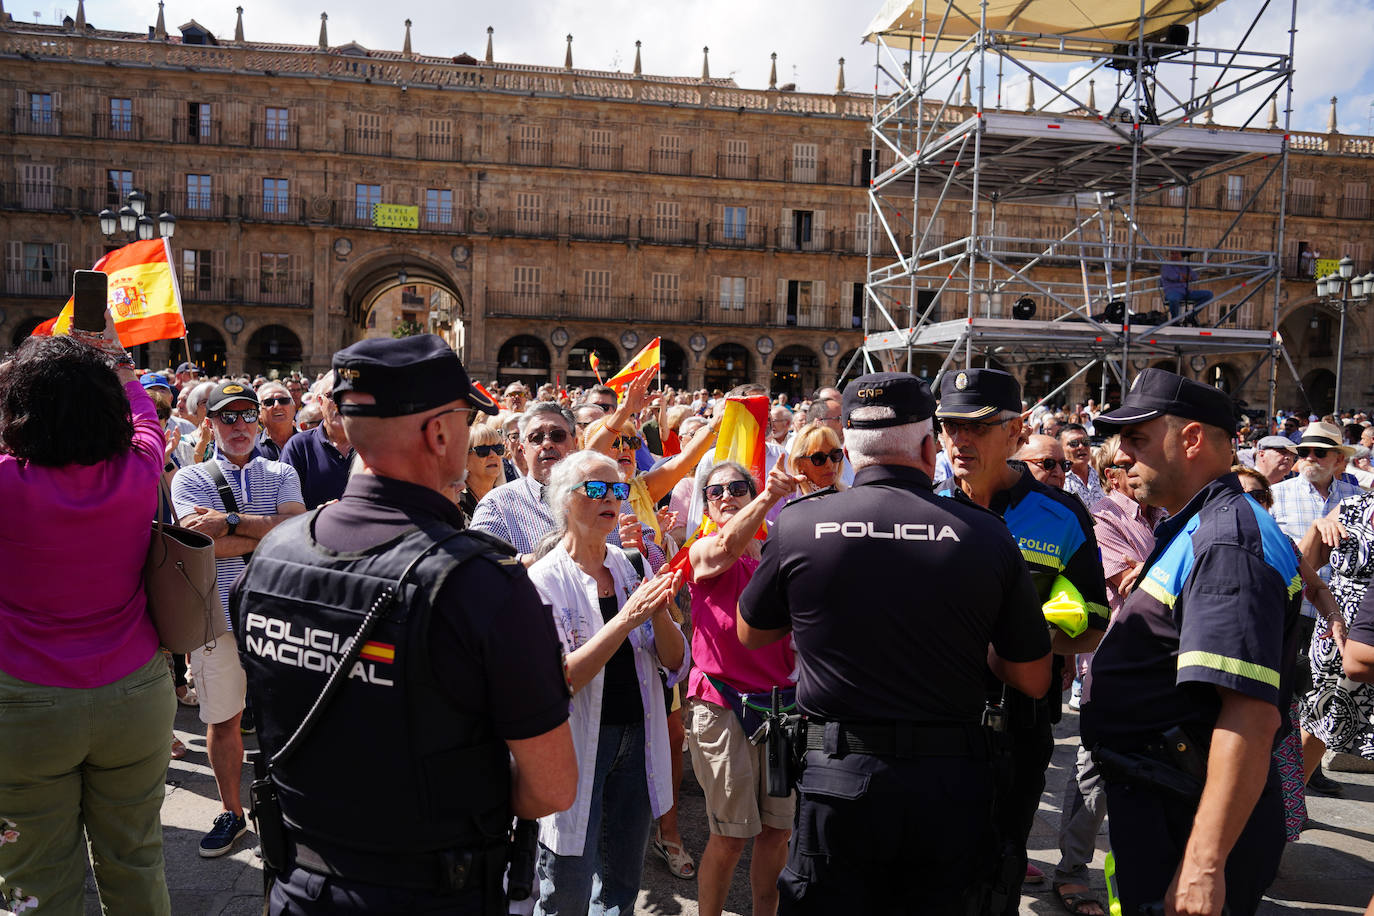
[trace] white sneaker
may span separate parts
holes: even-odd
[[[1071,690],[1071,696],[1068,704],[1071,709],[1076,711],[1080,709],[1082,696],[1082,682],[1076,679],[1073,682]]]

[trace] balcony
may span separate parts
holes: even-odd
[[[1311,256],[1302,256],[1300,257],[1283,257],[1280,262],[1283,276],[1290,279],[1306,280],[1315,279],[1316,259]]]
[[[236,301],[239,293],[237,280],[229,280],[222,276],[208,275],[202,272],[197,276],[182,271],[179,275],[181,282],[181,297],[184,302],[209,304]]]
[[[9,297],[66,299],[71,293],[71,281],[68,275],[59,275],[51,270],[34,269],[34,270],[21,269],[7,274],[0,286],[0,292]]]
[[[36,110],[30,107],[14,107],[13,112],[13,133],[17,134],[43,136],[60,136],[62,132],[62,115],[60,111]]]
[[[246,304],[293,308],[309,309],[313,307],[313,281],[299,280],[276,280],[269,278],[262,278],[256,283],[244,284],[245,288],[242,299]]]
[[[282,124],[278,122],[265,122],[255,121],[250,123],[250,145],[255,148],[295,150],[299,149],[299,125],[294,123]]]
[[[24,210],[38,212],[61,212],[71,209],[73,193],[70,188],[56,186],[50,183],[21,183],[0,183],[0,208]]]
[[[463,147],[462,137],[431,136],[426,134],[417,135],[417,158],[422,160],[454,162],[462,161]]]
[[[94,113],[91,117],[91,136],[100,139],[139,141],[143,139],[143,121],[141,117],[130,115],[114,115],[106,113]]]
[[[579,145],[579,166],[584,169],[621,171],[623,167],[623,147],[616,147],[596,145]]]
[[[345,153],[380,156],[391,157],[391,133],[369,128],[367,129],[345,129]]]
[[[694,220],[690,220],[654,217],[652,218],[640,218],[638,222],[638,235],[642,240],[664,244],[697,244],[699,237],[699,224]]]
[[[238,216],[246,220],[283,223],[306,223],[305,203],[302,197],[294,195],[254,195],[240,195],[238,199]]]
[[[716,161],[716,173],[718,178],[741,179],[757,179],[759,175],[759,158],[755,156],[728,154],[717,154]]]
[[[173,191],[156,194],[157,209],[171,211],[177,218],[202,219],[224,219],[230,212],[227,195],[208,192]],[[150,215],[155,216],[154,209],[150,204],[149,209]]]
[[[374,227],[374,206],[381,202],[367,199],[353,198],[346,198],[333,202],[333,223],[340,226],[357,227]]]
[[[686,176],[692,174],[692,164],[693,152],[670,149],[650,148],[649,153],[649,171],[656,174],[678,176]]]
[[[491,235],[545,238],[556,238],[559,233],[559,219],[557,214],[526,210],[497,210],[490,215],[488,229]]]
[[[825,161],[799,161],[793,158],[784,159],[783,180],[789,182],[807,184],[827,184],[827,165]]]
[[[868,254],[868,244],[869,234],[867,229],[855,228],[834,230],[832,234],[835,250],[841,253],[864,255]],[[875,251],[883,255],[883,246],[889,244],[886,239],[875,233],[873,241]]]
[[[710,222],[707,226],[707,243],[714,247],[737,248],[767,248],[768,231],[764,226],[734,223]]]
[[[1338,214],[1339,218],[1356,219],[1365,219],[1369,217],[1371,211],[1369,198],[1343,198],[1338,201]]]
[[[466,211],[456,208],[451,205],[441,205],[429,206],[419,207],[419,229],[426,231],[440,233],[464,233],[466,229]]]
[[[1288,214],[1299,216],[1321,216],[1321,195],[1290,194],[1288,196]]]
[[[665,324],[727,325],[745,327],[794,327],[848,331],[855,328],[852,307],[832,304],[788,305],[752,299],[741,303],[722,304],[714,298],[612,296],[571,293],[543,293],[485,290],[484,311],[488,318],[534,318],[612,322],[641,321]]]
[[[1224,210],[1239,211],[1243,206],[1247,198],[1245,190],[1233,188],[1218,188],[1216,196],[1216,208]]]
[[[508,142],[508,161],[512,164],[518,164],[540,166],[550,166],[552,161],[552,143],[548,142],[510,138]]]
[[[172,122],[172,142],[179,144],[208,145],[218,145],[221,141],[221,120],[199,118],[195,119],[181,118],[174,118]]]
[[[621,241],[630,238],[630,221],[628,217],[614,217],[607,215],[575,215],[567,218],[567,234],[573,238],[586,240]]]
[[[815,252],[829,250],[830,230],[815,228],[800,228],[795,227],[780,227],[775,230],[776,247],[781,250],[789,250]]]

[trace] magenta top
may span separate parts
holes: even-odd
[[[692,618],[692,667],[688,695],[725,707],[730,706],[707,677],[708,673],[743,693],[766,692],[773,686],[790,687],[796,658],[791,639],[783,639],[757,650],[745,648],[736,634],[738,598],[760,564],[757,558],[741,557],[735,564],[716,577],[690,583]]]
[[[164,440],[153,402],[137,380],[124,385],[132,409],[134,436],[131,451],[98,464],[43,467],[0,453],[0,607],[0,671],[29,683],[68,688],[91,688],[118,681],[148,662],[160,645],[146,608],[142,574],[157,505],[157,483],[164,461]]]

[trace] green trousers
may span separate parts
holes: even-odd
[[[0,875],[5,881],[0,897],[19,891],[38,900],[33,916],[81,916],[84,912],[84,880],[88,853],[100,895],[103,913],[170,915],[160,818],[176,702],[167,663],[156,653],[146,665],[110,685],[86,689],[49,687],[25,682],[0,672],[0,828],[10,832],[0,835]]]

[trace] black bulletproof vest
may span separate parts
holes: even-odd
[[[386,586],[395,584],[410,563],[438,540],[450,539],[418,564],[387,614],[379,620],[351,672],[293,756],[271,768],[285,824],[313,846],[395,855],[489,846],[503,839],[510,823],[508,751],[485,721],[454,706],[441,689],[432,670],[428,636],[433,602],[446,578],[464,561],[481,553],[500,553],[499,541],[441,524],[410,531],[363,553],[340,553],[323,548],[314,538],[316,511],[279,525],[264,541],[244,575],[237,604],[233,607],[235,634],[248,681],[261,749],[269,759],[295,732],[343,655],[346,645]]]

